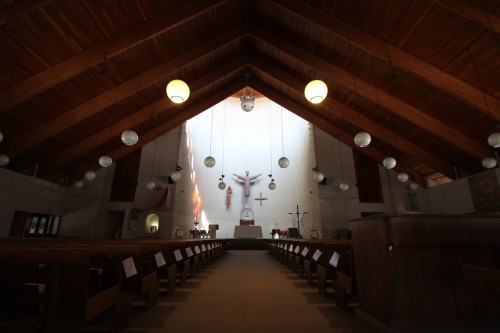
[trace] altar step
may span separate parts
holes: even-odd
[[[263,239],[235,238],[236,239],[231,239],[228,241],[228,245],[230,250],[265,250]]]

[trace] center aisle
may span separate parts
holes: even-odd
[[[347,332],[358,332],[354,315],[336,308],[333,300],[318,293],[317,289],[312,287],[264,251],[240,251],[232,250],[209,267],[201,270],[195,277],[176,289],[174,294],[161,298],[156,307],[141,313],[135,313],[130,319],[127,333],[137,332],[216,333],[232,332],[241,333],[276,332],[298,333]]]

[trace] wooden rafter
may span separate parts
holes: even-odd
[[[331,33],[350,42],[357,47],[386,62],[388,54],[390,55],[393,65],[405,71],[413,74],[421,79],[438,88],[445,91],[454,97],[493,117],[500,121],[500,101],[494,97],[480,90],[444,71],[398,48],[341,21],[332,16],[313,8],[309,8],[306,3],[296,0],[268,0],[283,10],[310,22],[326,32]],[[310,15],[312,19],[309,19],[307,15]],[[488,105],[484,102],[485,97]]]
[[[354,90],[353,78],[356,78],[356,87],[359,94],[371,100],[377,104],[380,99],[380,105],[395,114],[432,133],[451,144],[461,149],[477,159],[481,159],[490,154],[490,150],[485,146],[467,136],[451,127],[441,122],[409,104],[378,88],[378,95],[375,87],[371,84],[338,67],[315,56],[301,48],[270,32],[258,27],[253,27],[250,31],[253,36],[273,47],[279,46],[279,50],[288,54],[304,64],[309,64],[314,63],[316,68],[330,77],[334,77],[336,82],[351,90]]]

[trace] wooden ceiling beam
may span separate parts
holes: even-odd
[[[171,102],[166,96],[162,96],[157,101],[128,116],[114,122],[110,128],[105,128],[70,147],[40,164],[38,170],[38,175],[42,176],[50,172],[61,168],[81,156],[93,150],[108,140],[120,140],[121,133],[125,130],[129,129],[133,119],[134,127],[146,121],[147,121],[153,116],[163,113],[168,113],[177,114],[180,106]],[[196,97],[197,93],[214,82],[214,78],[220,78],[225,77],[238,70],[242,69],[245,65],[245,57],[236,58],[213,71],[190,83],[190,87],[193,93],[190,99],[188,99],[185,109],[190,109],[189,101]],[[182,114],[186,113],[191,114],[186,110],[182,110]],[[140,135],[140,142],[144,140],[143,135]],[[94,167],[99,167],[96,159]]]
[[[313,124],[325,132],[341,141],[348,146],[359,151],[376,161],[382,161],[386,156],[377,150],[370,146],[362,148],[359,147],[354,144],[351,134],[344,131],[331,123],[326,119],[317,115],[301,105],[296,103],[267,85],[259,81],[251,81],[251,87],[255,89],[270,99],[281,105],[298,116]],[[406,172],[410,177],[414,181],[423,187],[425,187],[425,177],[414,170],[398,164],[394,169],[394,171],[401,172]]]
[[[482,9],[468,3],[462,0],[430,0],[440,6],[484,27],[489,30],[493,30],[496,34],[500,33],[500,19],[492,14],[487,12],[486,9]]]
[[[186,103],[188,104],[182,112],[176,112],[166,121],[158,125],[157,129],[153,131],[148,131],[140,134],[140,140],[136,145],[132,146],[122,145],[118,148],[108,153],[108,155],[115,161],[137,149],[152,141],[160,134],[168,132],[191,118],[208,109],[212,106],[222,101],[237,92],[246,87],[248,82],[243,79],[241,79],[216,92],[198,103],[193,105],[189,105],[189,99]],[[99,168],[97,161],[83,166],[80,169],[69,175],[68,179],[70,184],[82,178],[86,171],[91,170],[95,170]]]
[[[161,16],[157,17],[134,28],[124,33],[118,35],[43,71],[5,90],[0,93],[0,100],[5,100],[2,111],[6,111],[72,77],[76,76],[84,71],[97,65],[103,61],[103,55],[106,50],[108,59],[116,56],[142,43],[146,40],[151,39],[172,29],[187,21],[197,17],[218,6],[229,0],[210,1],[202,0],[195,0]],[[4,98],[8,94],[8,98]]]
[[[329,96],[321,103],[320,107],[324,107],[330,110],[336,110],[339,114],[343,114],[346,120],[360,128],[368,132],[373,136],[406,154],[415,158],[452,179],[456,179],[453,167],[448,163],[410,141],[387,129],[379,125],[379,124],[349,108]],[[288,74],[279,70],[262,60],[255,57],[250,57],[250,65],[264,73],[279,80],[284,84],[298,93],[302,95],[305,83]]]
[[[376,103],[380,101],[380,105],[399,117],[403,118],[421,128],[437,136],[472,156],[480,160],[492,154],[489,148],[455,129],[430,116],[426,113],[397,98],[381,89],[346,71],[330,63],[312,55],[311,53],[262,28],[253,26],[250,31],[251,35],[273,47],[279,46],[278,51],[286,53],[301,62],[306,66],[313,63],[315,67],[320,73],[324,73],[340,84],[349,89],[358,93]],[[356,80],[356,87],[354,87],[354,77]]]
[[[161,80],[178,71],[178,65],[180,57],[176,57],[149,70],[95,97],[55,118],[44,124],[41,124],[29,132],[6,143],[3,147],[3,152],[9,156],[13,157],[30,148],[32,148],[35,143],[39,143],[59,133],[100,112],[106,108],[136,93],[140,90]],[[186,51],[182,56],[185,65],[188,65],[203,56],[236,40],[245,36],[243,24],[235,29],[227,31],[213,40],[208,40],[192,49]]]
[[[8,23],[8,21],[13,20],[31,11],[35,10],[44,5],[53,1],[54,0],[22,0],[16,2],[13,4],[0,9],[0,25],[2,26]]]
[[[351,43],[358,48],[386,62],[390,54],[393,65],[404,71],[411,73],[426,82],[448,93],[454,97],[466,103],[488,115],[500,121],[500,100],[440,69],[428,63],[423,60],[354,27],[347,24],[336,18],[309,6],[304,2],[296,0],[266,0],[285,11],[311,23],[321,29]],[[485,105],[485,97],[488,105]]]

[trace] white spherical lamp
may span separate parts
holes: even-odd
[[[172,180],[176,182],[180,180],[181,179],[181,175],[180,171],[175,171],[173,172],[172,172],[170,176]]]
[[[127,130],[122,133],[121,138],[122,142],[126,145],[131,146],[137,143],[139,138],[137,133],[135,131],[131,130]]]
[[[222,182],[219,182],[218,187],[220,190],[224,190],[226,187],[226,185],[224,181],[220,181]]]
[[[209,156],[205,158],[204,163],[206,167],[211,168],[214,166],[215,166],[216,162],[215,158],[211,156]]]
[[[276,188],[276,183],[273,181],[272,181],[268,184],[268,188],[271,190],[277,189]]]
[[[404,173],[399,173],[397,177],[399,181],[403,183],[407,181],[408,181],[409,177],[408,174],[403,172]]]
[[[8,164],[9,164],[10,160],[11,159],[7,156],[8,155],[0,154],[0,166],[4,166]]]
[[[287,168],[289,166],[289,162],[288,158],[287,158],[283,156],[284,157],[281,157],[278,161],[278,165],[282,168]]]
[[[349,185],[347,183],[343,182],[339,185],[340,190],[345,192],[346,191],[349,189]]]
[[[156,187],[156,185],[154,181],[151,181],[147,183],[146,186],[147,189],[152,190]]]
[[[88,181],[91,181],[96,178],[96,175],[94,171],[87,171],[84,176]]]
[[[482,160],[482,166],[488,169],[493,168],[497,165],[497,161],[496,159],[491,157],[487,157]]]
[[[321,172],[317,171],[318,172],[315,172],[313,176],[315,181],[317,182],[321,182],[324,178],[324,176]]]
[[[240,97],[241,103],[241,107],[245,112],[249,112],[253,110],[254,106],[255,97],[250,94],[244,94],[244,95]]]
[[[387,157],[383,160],[383,164],[386,169],[391,169],[395,167],[396,165],[396,160],[392,157]]]
[[[410,189],[414,191],[416,191],[419,187],[417,183],[413,182],[412,181],[409,185]]]
[[[328,92],[328,88],[327,86],[323,81],[319,80],[313,80],[307,84],[305,88],[304,93],[305,96],[308,101],[314,104],[317,104],[323,101],[326,97]]]
[[[500,146],[500,132],[495,132],[491,134],[488,137],[487,141],[489,145],[495,148],[499,148]]]
[[[111,166],[113,161],[111,157],[106,155],[99,157],[99,165],[105,168]]]
[[[4,137],[2,132],[0,130],[0,142],[2,142]]]
[[[359,132],[354,138],[354,140],[355,144],[359,147],[365,147],[369,145],[371,141],[371,137],[369,133],[365,132]]]
[[[172,102],[179,104],[184,102],[188,99],[190,95],[190,91],[189,87],[184,81],[177,79],[170,81],[166,88],[166,91],[167,95]]]
[[[74,187],[78,189],[81,189],[83,187],[84,183],[80,180],[78,182],[77,180],[74,184]]]

